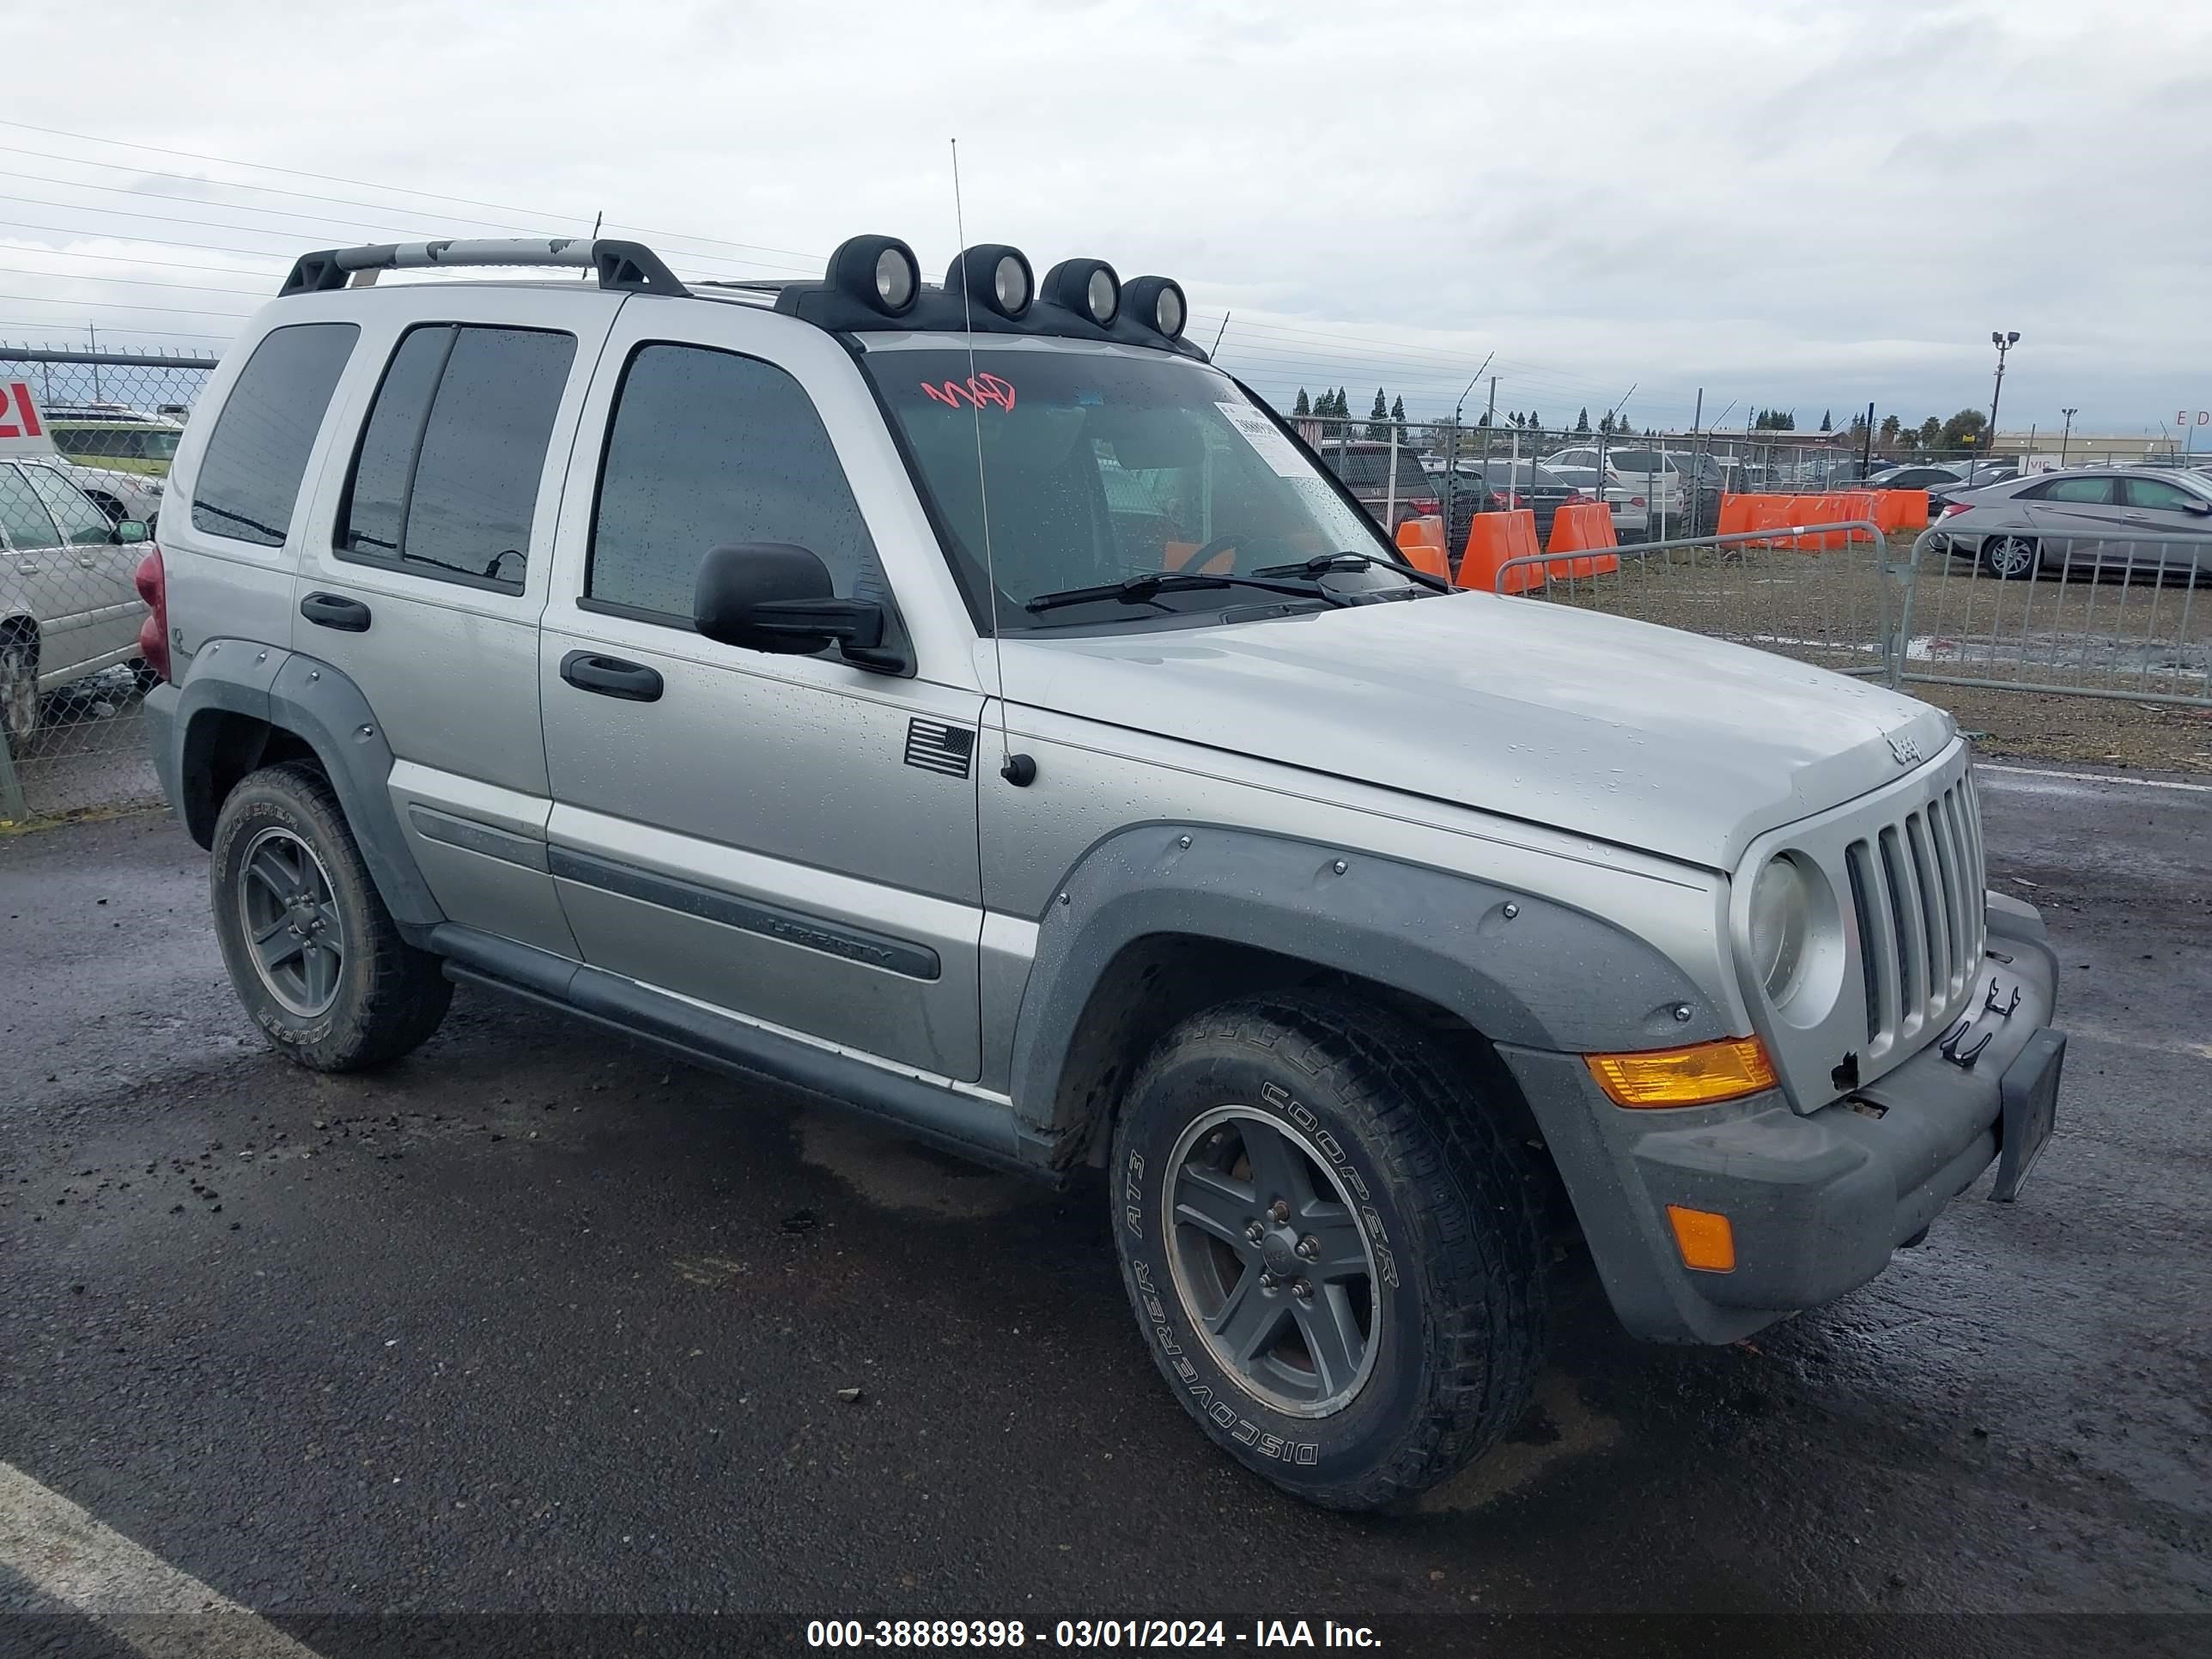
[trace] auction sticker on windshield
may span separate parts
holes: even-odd
[[[1231,426],[1249,442],[1258,455],[1276,474],[1289,477],[1310,477],[1311,468],[1290,440],[1260,411],[1250,405],[1234,402],[1216,403]]]

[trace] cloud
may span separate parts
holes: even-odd
[[[1987,401],[1991,327],[2020,329],[2004,401],[2022,422],[2076,404],[2085,422],[2130,431],[2201,400],[2212,325],[2198,299],[2212,229],[2194,185],[2212,159],[2212,13],[2015,0],[1850,8],[1775,0],[1590,3],[1526,14],[1388,0],[1328,7],[1140,0],[1049,4],[576,3],[289,7],[198,0],[186,24],[173,3],[111,5],[104,25],[159,57],[161,73],[101,107],[66,77],[18,87],[12,119],[468,199],[431,203],[375,186],[282,177],[0,130],[0,143],[135,165],[143,198],[39,183],[0,189],[93,204],[72,215],[0,203],[0,217],[283,253],[396,234],[586,230],[597,212],[700,275],[803,275],[847,234],[904,234],[935,270],[957,246],[947,138],[960,137],[968,235],[1024,246],[1041,267],[1077,252],[1182,278],[1206,331],[1234,312],[1223,356],[1264,392],[1383,382],[1419,411],[1448,407],[1488,353],[1504,407],[1607,406],[1632,384],[1641,420],[1687,420],[1694,402],[1843,409],[1869,399],[1917,417]],[[32,13],[10,23],[23,62],[66,62],[82,46],[82,16]],[[135,175],[0,150],[0,170],[122,185]],[[225,220],[215,234],[130,217],[132,209]],[[239,191],[224,179],[283,186],[289,197]]]

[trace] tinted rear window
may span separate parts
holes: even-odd
[[[198,471],[191,521],[201,531],[261,545],[279,546],[286,541],[305,469],[336,386],[360,331],[349,322],[294,325],[274,331],[261,340],[224,403]]]
[[[514,592],[523,587],[538,490],[550,435],[574,355],[574,337],[553,331],[439,325],[412,329],[395,352],[363,434],[337,546],[343,559],[388,564],[416,574]]]

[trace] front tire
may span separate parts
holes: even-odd
[[[245,1006],[280,1052],[312,1070],[337,1073],[367,1069],[397,1059],[428,1039],[441,1022],[452,994],[437,957],[406,943],[375,890],[333,790],[321,772],[306,763],[289,763],[257,770],[240,783],[224,800],[212,841],[210,877],[215,927],[232,982]]]
[[[1545,1342],[1546,1310],[1536,1199],[1523,1158],[1437,1047],[1415,1028],[1348,997],[1300,993],[1231,1003],[1192,1018],[1164,1040],[1133,1084],[1116,1129],[1111,1170],[1115,1232],[1127,1289],[1157,1365],[1182,1405],[1223,1450],[1294,1494],[1333,1509],[1370,1510],[1390,1506],[1449,1477],[1513,1425],[1526,1407]]]

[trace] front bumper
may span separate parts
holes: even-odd
[[[1507,1051],[1554,1155],[1611,1299],[1631,1334],[1662,1341],[1730,1341],[1791,1312],[1822,1304],[1869,1280],[1998,1157],[2002,1131],[2001,1076],[2055,1012],[2057,965],[2036,911],[2002,895],[1987,896],[1989,933],[1971,1028],[1953,1047],[1962,1057],[1987,1035],[1971,1066],[1961,1066],[1933,1044],[1841,1102],[1802,1115],[1775,1092],[1711,1108],[1644,1113],[1616,1108],[1597,1088],[1577,1056]],[[1670,1204],[1729,1216],[1735,1239],[1735,1268],[1724,1273],[1684,1267],[1665,1212]]]

